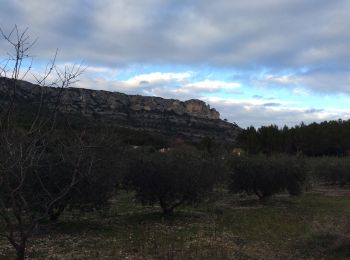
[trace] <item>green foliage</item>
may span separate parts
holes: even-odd
[[[151,204],[159,203],[165,214],[172,214],[173,210],[180,205],[186,203],[193,203],[199,201],[204,198],[213,187],[215,178],[212,170],[214,165],[210,164],[210,160],[205,160],[196,149],[182,146],[182,147],[173,148],[165,152],[155,152],[151,154],[138,154],[131,162],[130,172],[126,177],[125,182],[128,187],[132,187],[136,192],[137,198],[144,204]]]
[[[64,209],[70,210],[75,209],[82,211],[90,211],[103,208],[109,206],[109,200],[114,195],[120,181],[125,170],[124,166],[126,163],[124,156],[123,145],[120,144],[119,137],[114,133],[102,128],[102,130],[92,129],[90,131],[86,131],[83,139],[85,146],[85,152],[84,163],[88,165],[79,177],[79,179],[72,190],[55,208],[53,212],[58,218],[58,214]],[[62,165],[56,169],[57,173],[52,176],[50,181],[60,180],[66,171],[62,167]],[[67,145],[72,142],[71,137],[66,139]]]
[[[238,137],[238,143],[244,150],[250,154],[257,154],[260,150],[260,145],[258,139],[258,135],[256,129],[252,126],[240,132],[239,136]]]
[[[350,184],[350,157],[323,157],[311,160],[310,159],[311,168],[312,166],[312,171],[315,177],[322,182],[332,185],[343,185]]]
[[[128,128],[120,128],[119,130],[118,128],[118,133],[123,143],[130,145],[143,146],[153,146],[158,149],[169,146],[169,138],[159,133],[153,133],[145,131],[135,130]]]
[[[238,142],[241,147],[250,154],[256,154],[261,153],[268,154],[278,153],[297,154],[302,153],[309,156],[322,156],[326,155],[341,156],[346,156],[350,148],[350,140],[349,136],[350,128],[350,120],[345,121],[341,120],[336,121],[327,121],[317,124],[316,122],[309,125],[301,124],[291,128],[286,127],[278,128],[276,125],[266,126],[256,129],[253,127],[249,127],[241,132],[238,138]]]
[[[286,190],[292,195],[298,195],[302,193],[302,189],[306,179],[306,171],[304,162],[300,158],[284,156],[278,156],[268,157],[260,155],[261,156],[243,157],[237,157],[232,160],[231,165],[232,172],[229,187],[232,192],[246,192],[249,194],[255,194],[261,199],[272,196],[272,195]]]
[[[96,141],[96,134],[90,133],[83,138],[77,138],[78,133],[72,130],[58,131],[53,131],[42,139],[37,141],[36,145],[32,148],[32,140],[19,128],[15,128],[9,140],[13,143],[11,147],[0,144],[0,165],[4,167],[0,169],[0,176],[8,180],[0,182],[0,200],[5,208],[11,208],[13,199],[11,196],[18,196],[26,201],[23,210],[30,210],[32,215],[46,215],[45,211],[51,220],[56,220],[64,209],[92,210],[106,206],[116,187],[119,169],[117,164],[120,160],[120,148],[116,142],[111,145],[107,145],[108,140]],[[25,157],[21,157],[22,149],[30,149],[34,151]],[[51,198],[61,198],[56,201]],[[22,174],[26,178],[19,178]],[[17,187],[16,193],[12,192]],[[7,155],[12,152],[12,156]]]

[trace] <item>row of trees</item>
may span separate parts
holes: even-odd
[[[333,156],[346,156],[350,150],[350,140],[349,136],[350,128],[350,120],[339,120],[337,121],[327,121],[320,123],[313,123],[308,125],[302,124],[290,128],[286,126],[282,128],[279,128],[275,125],[267,126],[263,126],[257,129],[251,126],[242,131],[238,139],[239,144],[244,150],[250,154],[255,154],[262,153],[267,154],[278,153],[297,154],[302,153],[309,156],[322,156],[326,155]]]
[[[55,57],[48,64],[44,73],[38,76],[31,74],[31,65],[25,68],[23,64],[31,64],[32,59],[28,52],[35,41],[31,41],[26,30],[21,32],[16,26],[7,34],[0,30],[1,34],[12,49],[0,68],[0,85],[1,89],[0,104],[0,237],[7,239],[16,251],[17,259],[24,259],[28,239],[48,221],[56,221],[63,211],[77,208],[81,210],[91,210],[108,205],[118,186],[123,183],[126,188],[135,189],[141,201],[145,203],[160,202],[165,213],[171,214],[174,208],[183,203],[199,200],[206,190],[211,188],[214,182],[209,179],[209,168],[205,167],[203,158],[187,150],[183,153],[175,152],[163,155],[157,153],[134,157],[132,152],[124,151],[131,138],[134,142],[136,133],[137,144],[143,145],[154,141],[134,131],[130,136],[124,133],[123,146],[119,141],[120,130],[117,134],[114,128],[99,126],[98,128],[85,124],[81,118],[77,121],[60,113],[61,98],[66,88],[70,87],[78,78],[84,69],[79,66],[61,68],[55,64]],[[41,98],[29,106],[25,104],[25,110],[16,89],[28,75],[35,79],[41,90]],[[48,86],[59,88],[59,93],[55,98],[46,96]],[[144,189],[142,178],[146,180],[161,180],[160,184],[148,185],[148,191]],[[145,173],[156,178],[146,178],[138,173],[140,169]],[[165,140],[160,140],[157,145],[162,146]],[[165,184],[170,180],[175,187]],[[164,176],[168,172],[172,174]],[[131,173],[124,176],[126,172]]]

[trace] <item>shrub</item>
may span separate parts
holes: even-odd
[[[275,194],[286,190],[292,195],[297,195],[301,193],[303,185],[306,179],[306,171],[304,162],[300,159],[295,157],[280,156],[268,157],[260,155],[260,156],[234,158],[231,164],[231,176],[229,188],[232,192],[246,192],[249,194],[255,194],[261,199],[269,197]]]

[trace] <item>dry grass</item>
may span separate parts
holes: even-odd
[[[68,212],[61,218],[61,222],[57,225],[49,228],[49,235],[37,234],[30,242],[28,249],[28,258],[33,259],[304,259],[317,258],[336,259],[349,257],[350,235],[349,221],[350,217],[350,196],[331,196],[320,193],[307,193],[300,197],[290,197],[283,195],[273,198],[269,201],[262,203],[250,197],[244,196],[236,196],[225,193],[217,193],[214,201],[208,201],[195,207],[182,207],[173,217],[164,217],[157,207],[143,207],[133,202],[131,194],[122,193],[118,197],[109,211],[91,213],[83,216],[79,216]],[[13,259],[13,251],[4,240],[0,240],[0,259]]]

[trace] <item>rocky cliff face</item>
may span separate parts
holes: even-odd
[[[47,87],[43,88],[27,82],[22,81],[18,83],[16,97],[20,102],[38,103],[42,95],[48,106],[53,106],[58,97],[60,97],[60,102],[59,109],[62,113],[69,114],[78,114],[89,119],[100,120],[114,124],[151,131],[161,132],[167,134],[176,134],[194,138],[207,136],[216,138],[230,142],[234,141],[240,129],[237,125],[226,122],[220,119],[220,115],[218,111],[210,107],[203,101],[194,99],[183,102],[178,100],[136,95],[128,95],[116,92],[100,91],[86,89],[72,88],[62,90],[55,88]],[[10,79],[0,78],[0,96],[5,97],[11,83]]]

